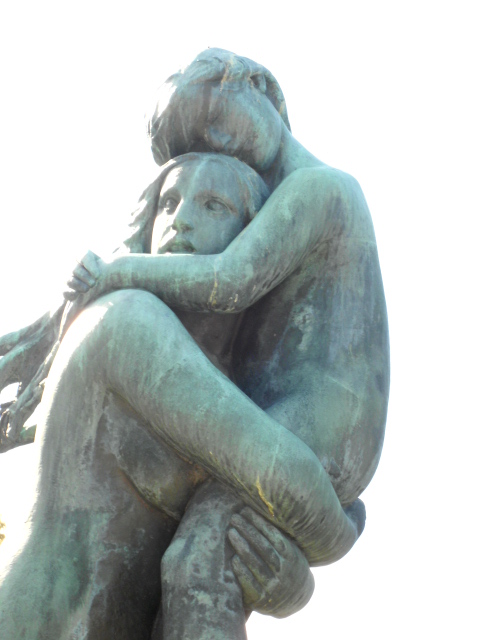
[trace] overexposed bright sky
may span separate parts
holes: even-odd
[[[55,303],[76,260],[88,247],[100,253],[117,246],[124,230],[123,222],[157,169],[149,153],[143,117],[157,85],[206,46],[224,47],[266,65],[276,76],[285,93],[293,134],[320,159],[355,175],[364,189],[376,229],[390,319],[392,371],[391,398],[383,457],[376,476],[364,494],[368,518],[365,533],[349,555],[339,563],[315,571],[317,590],[306,610],[283,622],[254,615],[248,625],[249,640],[360,638],[379,639],[478,638],[478,490],[479,398],[478,279],[480,105],[478,87],[480,51],[475,2],[300,1],[283,5],[278,2],[167,2],[140,0],[135,2],[26,0],[0,10],[0,336],[35,319]],[[28,452],[19,450],[0,456],[0,512],[13,532],[14,505],[21,504],[28,487]]]

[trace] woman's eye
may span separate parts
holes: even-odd
[[[228,208],[226,204],[219,200],[215,199],[211,199],[206,202],[206,208],[210,211],[214,212],[215,213],[220,213],[228,210]]]
[[[162,206],[163,210],[168,214],[174,213],[178,205],[178,202],[173,198],[168,198],[163,202]]]

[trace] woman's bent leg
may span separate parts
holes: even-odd
[[[94,375],[126,400],[147,422],[155,433],[181,455],[199,463],[214,476],[232,488],[238,496],[296,539],[311,562],[320,564],[333,561],[346,553],[359,535],[356,526],[343,511],[327,474],[314,454],[304,443],[261,410],[209,362],[170,309],[151,294],[133,290],[113,293],[97,301],[85,314],[97,314],[99,320],[84,346],[85,365],[91,369],[94,362]],[[82,315],[75,324],[81,323]]]

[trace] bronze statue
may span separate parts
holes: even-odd
[[[164,166],[158,179],[144,192],[123,249],[106,261],[89,252],[73,272],[66,307],[23,331],[0,340],[0,383],[22,381],[17,403],[2,416],[3,441],[18,439],[24,418],[40,396],[46,374],[42,419],[36,437],[40,468],[38,497],[29,541],[5,577],[0,590],[0,631],[7,636],[118,638],[239,638],[245,637],[245,613],[252,609],[287,616],[306,603],[314,585],[305,560],[314,566],[335,561],[347,553],[362,531],[366,514],[358,497],[373,476],[381,452],[388,394],[388,338],[385,303],[372,223],[362,192],[353,178],[318,161],[291,136],[282,92],[271,74],[258,64],[225,51],[210,48],[164,85],[149,128],[155,160]],[[164,620],[157,612],[160,600],[160,560]]]

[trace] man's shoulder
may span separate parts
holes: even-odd
[[[302,189],[301,193],[316,193],[320,190],[324,193],[326,188],[333,193],[355,198],[363,196],[359,183],[351,174],[325,164],[320,164],[319,166],[299,167],[289,175],[279,187],[283,190],[295,188],[295,190]]]

